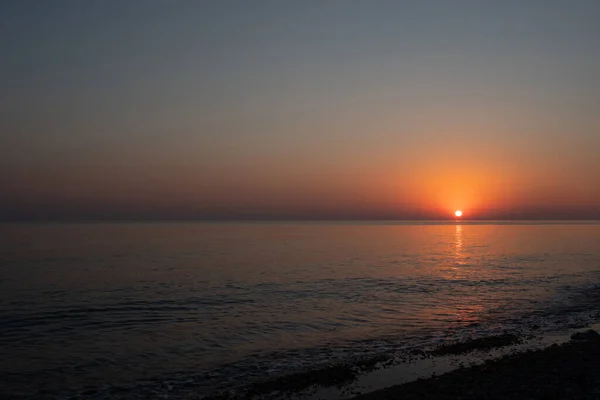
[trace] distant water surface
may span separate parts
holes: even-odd
[[[593,295],[600,286],[600,226],[595,223],[172,223],[0,224],[0,398],[63,398],[95,388],[98,399],[116,388],[127,388],[132,395],[184,384],[201,394],[278,374],[283,374],[338,361],[512,330],[543,332],[596,319],[600,305]]]

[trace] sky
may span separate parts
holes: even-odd
[[[195,1],[5,0],[0,3],[0,220],[395,219],[445,219],[461,208],[465,219],[600,219],[600,3],[596,0],[413,0]]]

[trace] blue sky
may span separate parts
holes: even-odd
[[[4,1],[0,6],[0,40],[4,55],[0,73],[2,119],[0,123],[0,180],[6,189],[0,196],[5,218],[201,218],[216,208],[257,216],[438,217],[457,207],[472,209],[472,215],[525,215],[533,209],[544,209],[545,216],[594,215],[600,211],[600,109],[600,4],[596,1],[456,1],[112,1]]]

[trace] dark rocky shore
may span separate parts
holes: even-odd
[[[386,354],[371,358],[350,361],[346,363],[332,365],[321,368],[273,378],[260,381],[234,391],[223,392],[215,396],[205,398],[205,400],[262,399],[276,399],[283,398],[302,399],[307,397],[313,399],[347,397],[353,393],[359,394],[362,388],[353,385],[360,377],[380,369],[386,369],[399,364],[403,364],[441,357],[467,355],[473,352],[485,352],[506,347],[510,348],[523,343],[526,337],[518,334],[502,334],[441,345],[431,350],[414,350],[399,354],[394,357]],[[321,388],[338,388],[337,394],[320,392]],[[374,392],[376,396],[383,395],[387,396],[387,391],[379,392]],[[429,380],[421,380],[417,383],[427,386]],[[397,388],[404,388],[399,385],[391,394],[394,399]],[[416,397],[421,398],[422,392]],[[463,369],[464,372],[472,369]],[[469,363],[469,358],[464,360]]]
[[[355,400],[408,399],[489,399],[600,399],[600,335],[592,330],[586,332],[574,334],[570,342],[560,345],[554,345],[546,349],[514,354],[476,366],[460,369],[435,377],[422,379],[386,389],[358,396]]]
[[[355,400],[405,399],[410,400],[419,399],[454,400],[475,399],[489,400],[498,399],[596,399],[600,400],[600,334],[592,330],[573,334],[570,341],[541,349],[515,353],[528,337],[515,334],[503,334],[443,345],[431,350],[408,353],[401,359],[383,355],[378,357],[350,362],[273,378],[231,391],[227,391],[208,397],[197,394],[193,382],[189,386],[176,388],[156,388],[152,392],[140,393],[127,388],[112,388],[108,394],[93,389],[68,399],[108,398],[113,399],[152,399],[157,398],[218,400],[253,399],[323,399],[346,398],[365,389],[354,384],[360,377],[379,370],[393,368],[399,360],[403,364],[456,356],[479,357],[487,352],[504,348],[509,354],[468,368],[462,367],[447,373],[359,395]],[[403,376],[388,375],[392,382],[402,382]],[[323,388],[336,388],[333,392],[322,391]]]

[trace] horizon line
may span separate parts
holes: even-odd
[[[396,222],[419,223],[472,223],[525,222],[561,222],[600,223],[600,219],[566,218],[545,219],[541,218],[525,219],[527,218],[517,219],[366,219],[362,218],[346,219],[341,219],[325,218],[323,219],[112,219],[92,219],[88,220],[84,219],[50,219],[44,220],[40,219],[6,220],[0,220],[0,224],[26,224],[67,223],[169,223],[278,223],[296,222],[300,223],[304,222],[308,223],[313,222],[376,222],[383,223],[387,222],[392,223]]]

